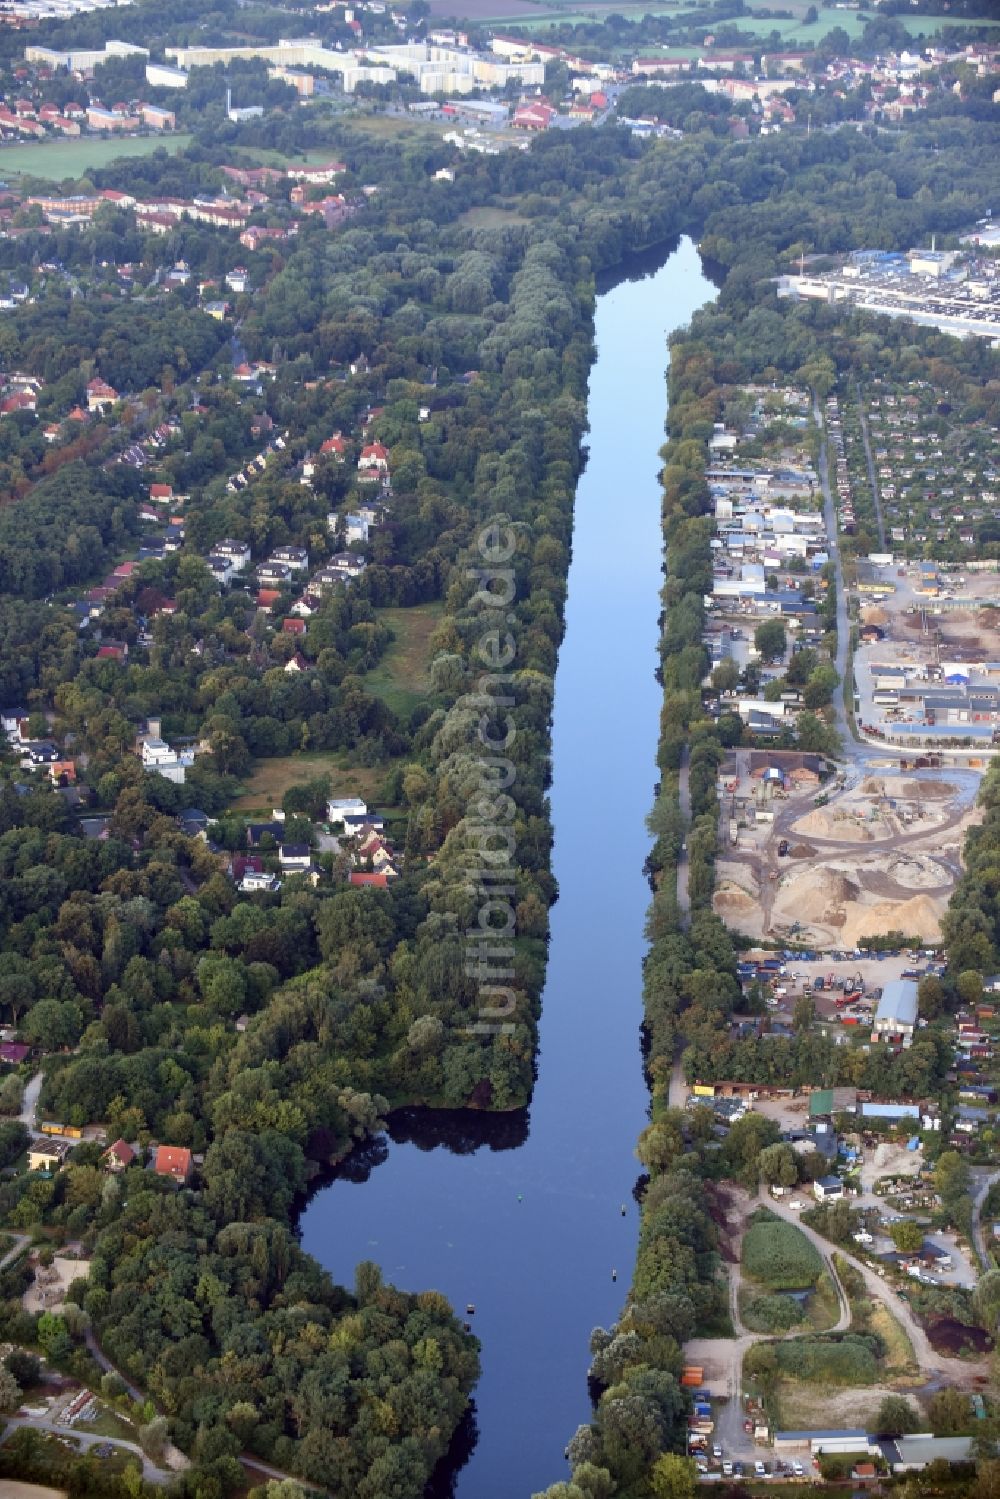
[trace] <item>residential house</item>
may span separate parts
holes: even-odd
[[[270,561],[294,572],[307,569],[309,565],[309,555],[307,549],[302,547],[284,545],[278,547],[272,552]]]
[[[838,1177],[830,1175],[813,1181],[813,1191],[817,1201],[822,1203],[841,1199],[844,1194],[844,1188],[842,1180]]]
[[[349,819],[358,824],[364,821],[368,816],[368,807],[364,800],[358,797],[329,799],[327,803],[327,819],[332,826],[341,822],[347,828]]]
[[[187,769],[194,763],[195,753],[193,748],[178,751],[171,748],[167,742],[157,736],[145,735],[142,741],[141,756],[144,769],[152,773],[158,774],[176,784],[184,784]]]
[[[155,1150],[154,1167],[156,1174],[168,1177],[179,1185],[185,1185],[190,1181],[193,1170],[192,1152],[187,1148],[164,1145],[158,1145]]]
[[[102,413],[116,403],[120,396],[115,388],[100,379],[96,378],[88,383],[86,390],[88,412],[93,413]]]
[[[312,852],[309,844],[289,843],[282,843],[279,849],[279,862],[283,871],[290,873],[309,871],[312,861]]]
[[[61,1169],[73,1147],[70,1141],[51,1139],[43,1140],[39,1139],[33,1142],[28,1151],[28,1171],[36,1171],[54,1173]]]
[[[247,893],[265,892],[270,893],[280,890],[280,881],[277,876],[260,869],[247,868],[239,884],[240,892]]]
[[[300,674],[306,672],[310,669],[310,663],[302,656],[300,652],[296,651],[294,655],[287,661],[284,668],[285,674]]]
[[[116,1174],[125,1170],[136,1158],[136,1151],[123,1139],[119,1138],[106,1150],[101,1158],[106,1170]]]
[[[389,472],[388,451],[382,443],[376,441],[365,445],[362,449],[358,462],[358,479],[378,479],[386,477]]]

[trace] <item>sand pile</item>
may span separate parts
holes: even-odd
[[[722,888],[717,889],[713,897],[713,908],[716,914],[734,916],[755,908],[758,903],[756,899],[743,890],[730,884],[725,884]]]
[[[870,605],[861,608],[861,619],[864,624],[869,624],[881,627],[888,623],[889,617],[885,609],[877,605]]]
[[[856,943],[860,937],[881,934],[890,930],[898,930],[929,943],[937,943],[941,937],[940,919],[946,907],[946,901],[919,894],[903,902],[885,901],[866,907],[855,905],[848,909],[842,931],[842,939],[846,944]]]
[[[950,874],[932,859],[913,855],[892,857],[887,860],[885,874],[898,885],[906,888],[921,889],[949,884]]]
[[[943,799],[950,799],[955,796],[956,787],[942,781],[933,779],[923,780],[908,779],[900,783],[899,795],[905,798],[934,800]]]
[[[873,841],[876,834],[871,828],[855,818],[836,817],[823,809],[814,809],[795,822],[792,826],[794,832],[802,835],[852,843]],[[879,830],[884,836],[887,831],[883,826]]]
[[[817,870],[782,880],[779,895],[782,912],[800,923],[816,923],[841,927],[845,918],[845,908],[856,901],[860,894],[859,886],[842,874]]]

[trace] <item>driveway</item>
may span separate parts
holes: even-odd
[[[972,1242],[983,1270],[993,1269],[994,1261],[988,1247],[981,1220],[982,1207],[992,1185],[1000,1179],[1000,1170],[979,1176],[977,1172],[977,1181],[972,1200]]]
[[[29,1081],[25,1087],[23,1095],[22,1108],[19,1118],[33,1136],[37,1135],[37,1112],[38,1102],[44,1078],[44,1072],[39,1070]]]
[[[869,1292],[885,1304],[890,1313],[903,1327],[909,1337],[922,1372],[927,1378],[940,1377],[962,1388],[976,1375],[989,1375],[989,1360],[976,1361],[953,1358],[934,1351],[925,1331],[906,1302],[898,1297],[892,1287],[867,1265],[839,1245],[835,1251],[862,1276]],[[777,1216],[796,1225],[824,1256],[832,1251],[829,1242],[814,1230],[799,1221],[798,1215],[780,1201],[772,1201],[767,1204]]]
[[[174,1474],[160,1468],[145,1455],[138,1444],[123,1440],[80,1431],[43,1417],[31,1417],[15,1415],[7,1418],[0,1442],[4,1441],[11,1432],[22,1428],[45,1432],[77,1446],[84,1451],[103,1445],[110,1445],[135,1457],[141,1462],[143,1475],[147,1481],[160,1485],[173,1481]]]

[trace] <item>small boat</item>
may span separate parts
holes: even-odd
[[[617,1278],[617,1271],[613,1267],[612,1272],[612,1280],[616,1282]]]
[[[624,1217],[626,1216],[626,1205],[623,1203],[621,1206],[621,1216]]]
[[[471,1316],[475,1314],[476,1309],[474,1303],[468,1303],[466,1307],[466,1314]]]

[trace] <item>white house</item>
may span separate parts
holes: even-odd
[[[308,870],[311,864],[312,856],[311,850],[308,844],[281,844],[279,850],[279,862],[283,871],[292,872],[304,872]]]
[[[272,892],[280,889],[280,882],[276,876],[263,871],[248,869],[244,874],[239,887],[242,892],[248,893],[260,891]]]
[[[184,784],[186,768],[194,764],[194,749],[175,751],[161,738],[147,734],[142,741],[141,756],[144,769],[160,775],[176,784]]]
[[[358,818],[365,819],[368,815],[368,808],[364,800],[358,797],[329,799],[327,803],[327,818],[330,824],[344,823],[349,818]]]

